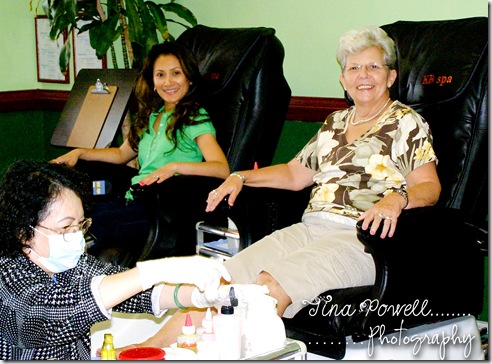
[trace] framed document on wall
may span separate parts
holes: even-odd
[[[106,56],[101,59],[97,58],[95,51],[90,44],[89,32],[87,31],[77,34],[77,29],[72,32],[73,36],[74,64],[75,76],[76,77],[81,69],[87,68],[90,69],[106,69],[107,65]],[[78,21],[78,27],[81,28],[84,24],[90,22]]]
[[[37,68],[38,78],[38,82],[63,83],[69,83],[69,73],[68,68],[66,73],[62,74],[59,67],[59,56],[63,45],[67,38],[66,32],[56,40],[51,40],[49,35],[50,31],[50,25],[47,16],[38,15],[35,19],[36,39]]]

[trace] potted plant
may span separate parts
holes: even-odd
[[[186,28],[190,28],[198,24],[196,18],[190,10],[172,0],[162,4],[160,0],[106,0],[104,8],[100,0],[42,0],[42,6],[50,22],[50,37],[53,41],[66,31],[68,35],[75,30],[79,33],[88,31],[91,47],[95,49],[96,56],[100,59],[110,51],[114,68],[119,68],[114,43],[120,38],[125,68],[141,68],[143,59],[152,46],[160,41],[159,36],[165,41],[175,39],[169,32],[168,22],[179,24]],[[71,51],[71,36],[68,36],[60,52],[59,62],[62,73],[66,72],[69,63]],[[167,16],[171,13],[178,16],[182,21],[175,20]],[[31,10],[33,0],[30,0]]]

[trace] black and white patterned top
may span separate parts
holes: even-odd
[[[0,360],[44,360],[48,359],[69,360],[90,360],[90,329],[93,324],[108,319],[108,312],[101,311],[91,287],[94,277],[118,273],[127,269],[98,261],[95,257],[83,254],[76,267],[50,277],[40,268],[23,255],[15,258],[0,257]],[[130,298],[112,309],[116,311],[134,313],[140,312],[153,313],[151,298],[152,290],[148,290]]]

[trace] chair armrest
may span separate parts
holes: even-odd
[[[139,173],[136,169],[125,165],[121,165],[103,162],[79,160],[76,165],[77,169],[87,174],[91,181],[105,181],[108,183],[107,190],[104,194],[95,196],[96,200],[111,200],[117,198],[123,198],[130,186],[132,177]]]
[[[191,255],[196,253],[196,234],[195,227],[197,222],[205,220],[210,221],[213,225],[227,224],[227,217],[224,213],[208,214],[205,210],[208,193],[222,183],[223,179],[211,177],[178,175],[170,178],[159,184],[153,184],[144,188],[133,196],[144,207],[152,221],[150,234],[139,260],[144,260],[176,255]]]
[[[374,304],[381,306],[385,304],[392,305],[417,305],[417,309],[410,315],[391,313],[369,312],[364,320],[363,331],[367,333],[371,328],[381,324],[382,315],[385,317],[386,330],[398,329],[404,319],[404,326],[410,327],[418,324],[435,321],[440,318],[469,314],[478,315],[482,310],[484,285],[483,256],[479,244],[485,238],[486,232],[466,222],[466,218],[458,210],[435,207],[425,207],[405,210],[399,218],[394,237],[381,239],[379,230],[374,236],[361,229],[361,221],[357,226],[357,235],[367,251],[373,256],[376,268],[376,280],[373,292]]]
[[[262,188],[245,186],[237,198],[233,207],[227,212],[228,216],[237,226],[240,236],[240,249],[248,246],[274,231],[301,221],[302,215],[308,203],[311,189],[311,186],[300,191],[295,191],[272,188]]]

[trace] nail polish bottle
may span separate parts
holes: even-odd
[[[101,349],[101,360],[116,360],[116,353],[113,342],[113,335],[110,333],[105,333],[104,336],[104,340],[103,345]]]
[[[200,339],[200,336],[196,333],[196,329],[192,322],[190,314],[187,313],[184,326],[182,326],[182,332],[177,338],[177,347],[188,349],[197,352],[197,343]]]
[[[203,334],[202,332],[201,337],[197,344],[197,360],[219,360],[219,348],[218,344],[216,340],[216,336],[213,330],[213,324],[212,313],[209,307],[206,312],[206,316],[202,321]]]

